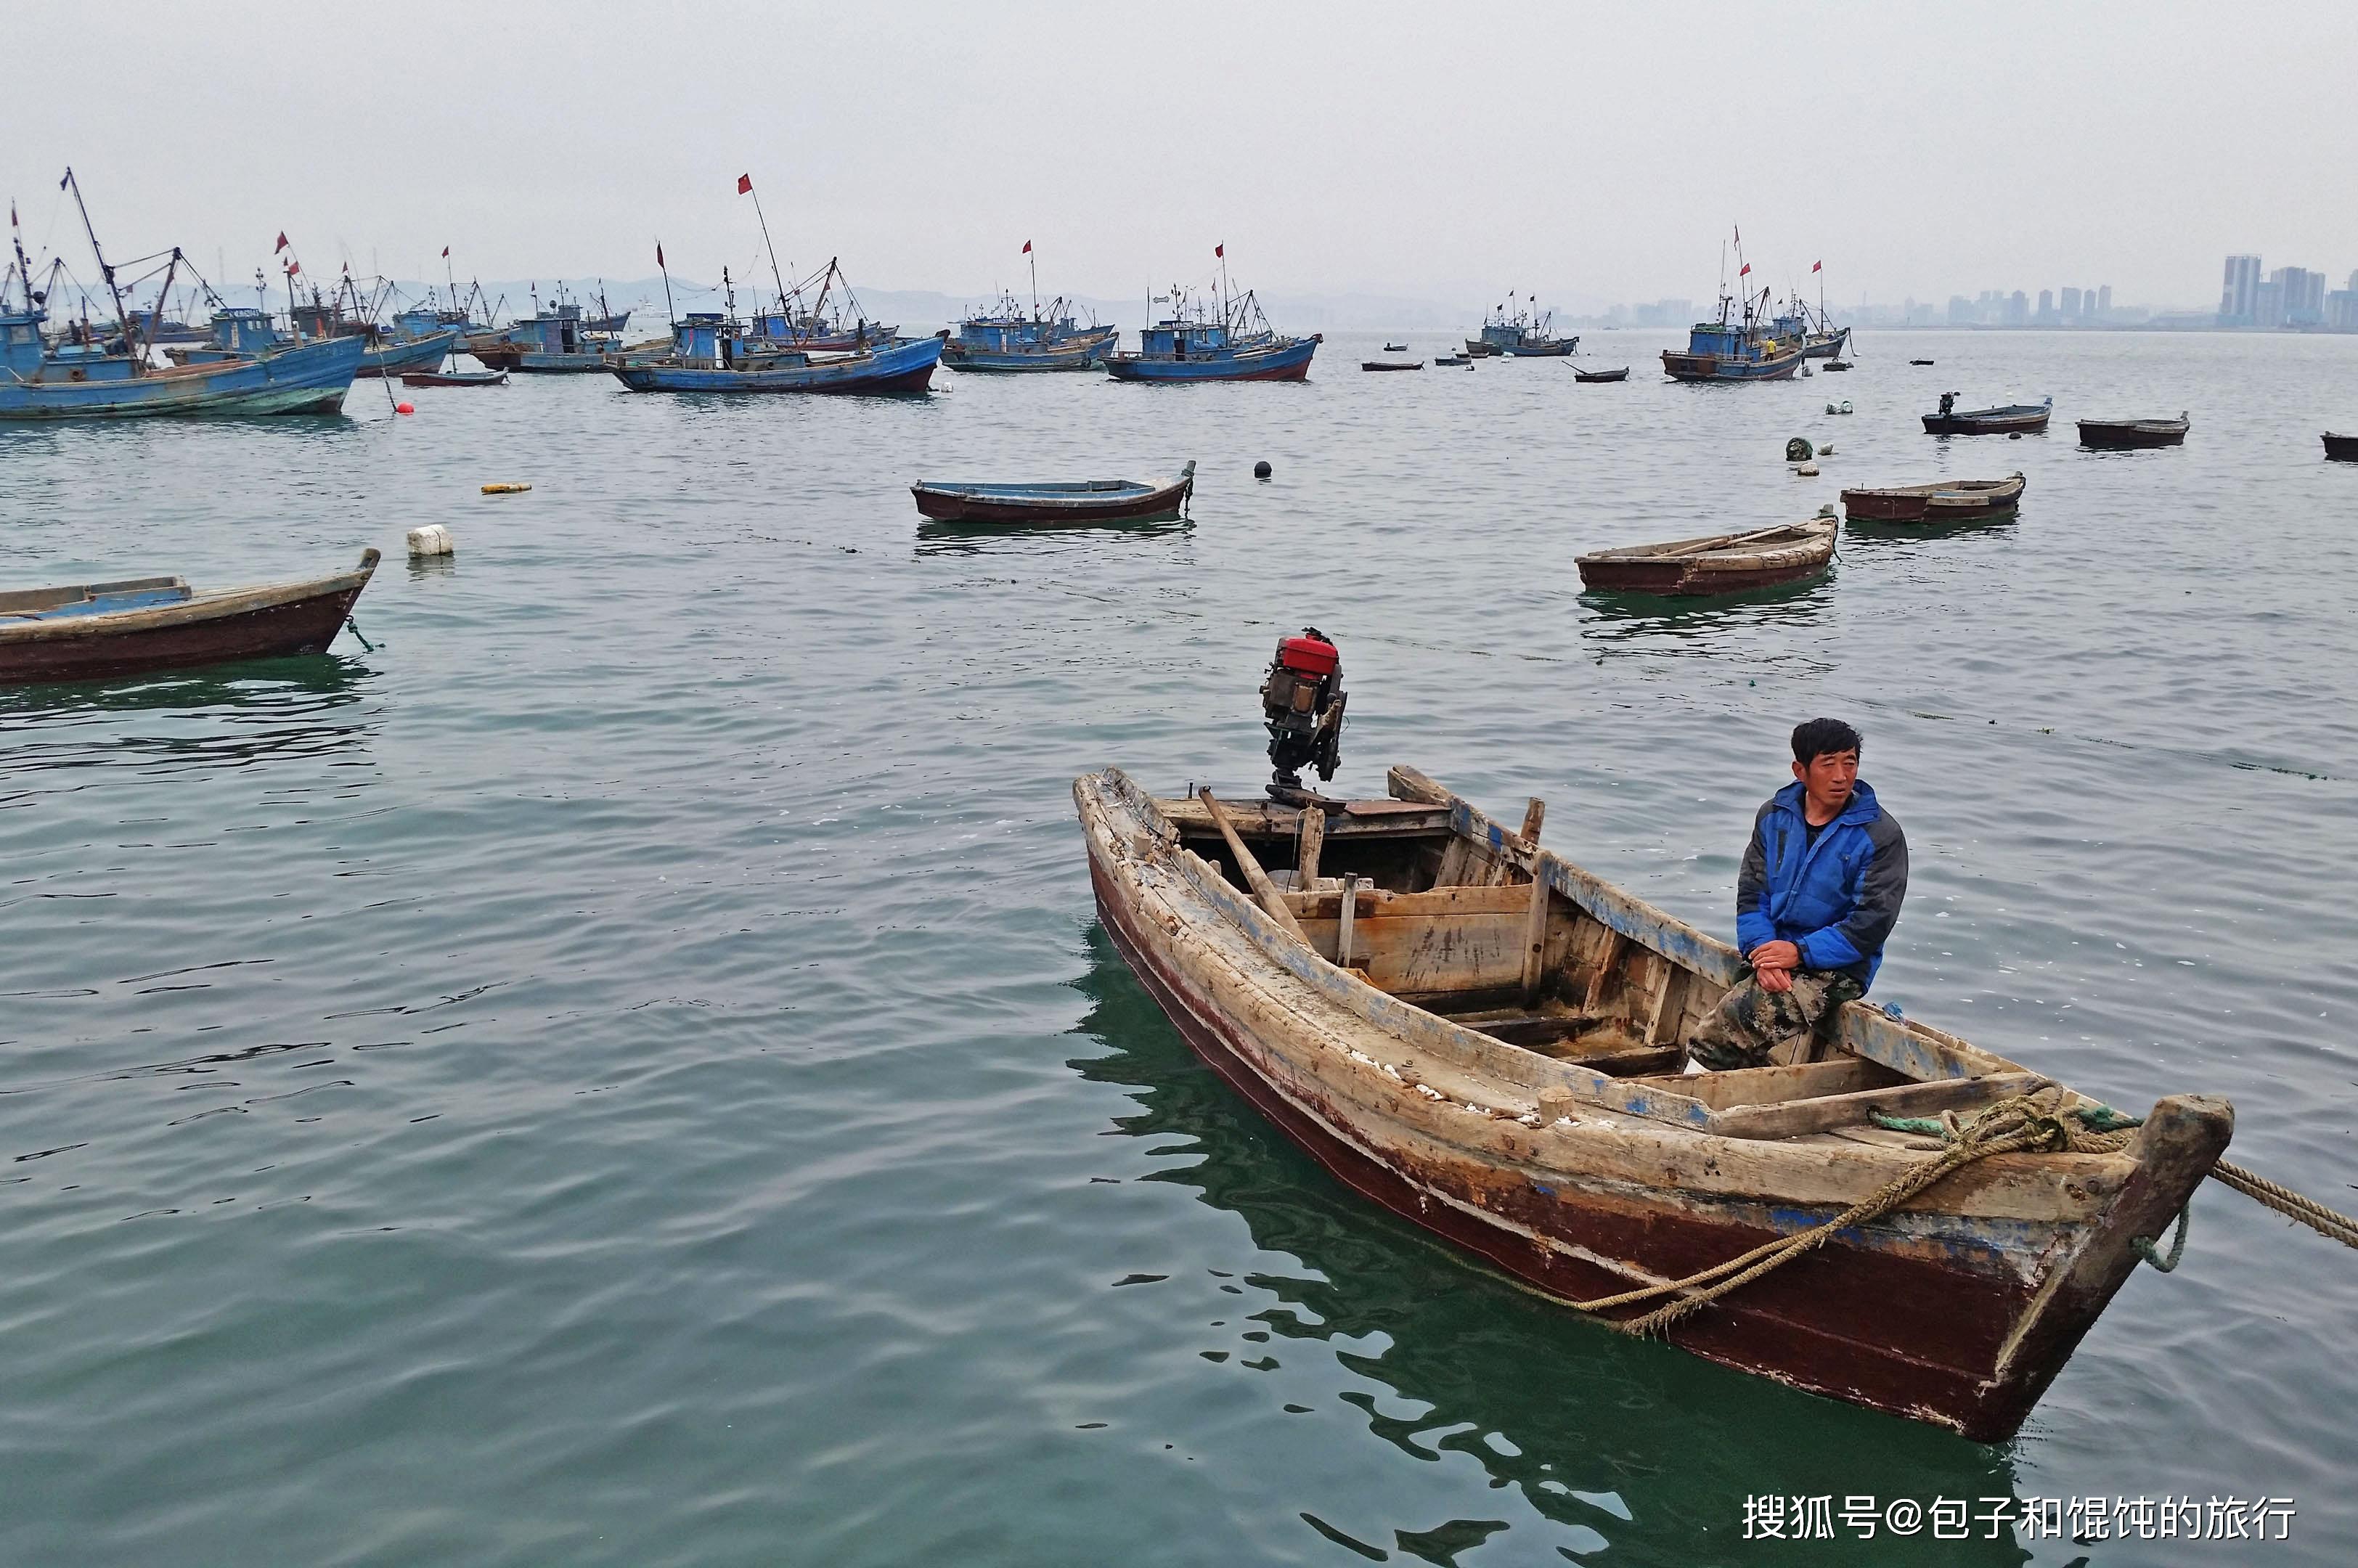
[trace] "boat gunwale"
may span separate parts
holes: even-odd
[[[366,586],[381,559],[381,553],[372,547],[364,551],[358,567],[319,578],[191,591],[187,598],[170,603],[111,611],[89,612],[54,619],[0,617],[0,645],[135,634],[226,618],[334,595]]]

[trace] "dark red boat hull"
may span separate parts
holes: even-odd
[[[237,661],[324,652],[342,627],[366,580],[317,595],[236,613],[108,635],[78,636],[0,643],[0,686],[82,680],[186,669]]]
[[[1706,1359],[1873,1409],[1951,1426],[1975,1442],[2002,1442],[2017,1429],[2112,1292],[2110,1284],[2075,1293],[2070,1280],[2042,1304],[2021,1281],[1999,1271],[1885,1254],[1835,1241],[1676,1325],[1670,1342]],[[1699,1271],[1778,1238],[1769,1228],[1713,1222],[1644,1198],[1595,1199],[1574,1210],[1521,1182],[1475,1186],[1458,1181],[1459,1167],[1403,1171],[1368,1155],[1275,1091],[1213,1019],[1187,1005],[1184,984],[1149,957],[1152,947],[1128,928],[1101,868],[1092,860],[1091,873],[1100,921],[1123,957],[1198,1057],[1347,1187],[1551,1296],[1573,1302],[1626,1291],[1628,1275],[1529,1240],[1476,1213],[1549,1235],[1605,1258],[1642,1259],[1648,1271],[1672,1278]],[[2028,1316],[2029,1332],[2009,1346]],[[1433,1190],[1455,1201],[1434,1204]]]

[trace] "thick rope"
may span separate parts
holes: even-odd
[[[2024,1152],[2111,1152],[2126,1144],[2129,1130],[2092,1133],[2082,1120],[2060,1110],[2060,1089],[1998,1101],[1967,1124],[1947,1112],[1939,1125],[1950,1142],[1941,1156],[1900,1175],[1837,1217],[1809,1230],[1780,1238],[1686,1278],[1572,1304],[1576,1310],[1594,1313],[1674,1295],[1679,1296],[1647,1314],[1615,1325],[1621,1331],[1642,1337],[1660,1335],[1689,1314],[1824,1244],[1841,1231],[1874,1220],[1897,1208],[1963,1166],[1996,1154]]]
[[[2222,1184],[2345,1245],[2358,1249],[2358,1222],[2242,1167],[2223,1161],[2215,1163],[2209,1173]]]
[[[2214,1180],[2342,1244],[2358,1249],[2358,1220],[2332,1210],[2288,1188],[2229,1162],[2217,1161],[2209,1173]],[[2076,1113],[2087,1126],[2107,1132],[2125,1131],[2142,1125],[2142,1119],[2128,1117],[2105,1105],[2081,1107]],[[1889,1130],[1926,1135],[1943,1135],[1943,1125],[1927,1119],[1893,1118],[1869,1112],[1873,1124]]]

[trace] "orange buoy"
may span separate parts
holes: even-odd
[[[413,415],[415,411],[414,406],[406,401],[395,404],[395,411],[397,415],[406,416]]]

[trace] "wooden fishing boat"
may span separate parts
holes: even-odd
[[[1828,360],[1822,369],[1829,373],[1848,372],[1852,367],[1851,362],[1835,358]]]
[[[1470,367],[1476,356],[1463,353],[1436,355],[1432,362],[1437,366]]]
[[[370,547],[353,570],[300,581],[199,592],[179,577],[161,577],[0,592],[0,684],[74,680],[193,667],[229,661],[321,652],[331,643],[380,560],[380,552]]]
[[[1575,380],[1584,383],[1614,383],[1626,381],[1629,373],[1629,367],[1625,366],[1617,369],[1591,371],[1574,368]]]
[[[1406,351],[1407,346],[1404,342],[1387,342],[1384,346],[1384,351],[1388,352],[1400,352]]]
[[[1800,581],[1823,572],[1833,557],[1835,522],[1827,516],[1749,532],[1623,547],[1579,557],[1575,562],[1585,587],[1593,589],[1689,597],[1731,593]]]
[[[1578,336],[1557,336],[1550,330],[1552,312],[1536,313],[1519,306],[1510,315],[1503,303],[1486,318],[1478,339],[1466,341],[1468,351],[1509,357],[1567,357],[1576,351]]]
[[[1934,359],[1926,358],[1909,359],[1909,363],[1912,366],[1931,366],[1936,362]]]
[[[1876,1125],[1875,1116],[1963,1118],[2037,1091],[2057,1118],[2103,1119],[2104,1107],[1954,1035],[1859,1000],[1844,1005],[1818,1059],[1761,1068],[1681,1075],[1692,1033],[1744,971],[1737,952],[1538,845],[1543,808],[1534,800],[1519,833],[1408,768],[1391,770],[1389,798],[1303,812],[1267,801],[1153,798],[1113,768],[1074,784],[1099,919],[1112,942],[1193,1049],[1271,1121],[1354,1190],[1552,1298],[1577,1303],[1653,1286],[1655,1299],[1595,1313],[1621,1322],[1641,1314],[1675,1346],[1729,1367],[1996,1443],[2009,1437],[2230,1141],[2233,1107],[2208,1095],[2163,1098],[2116,1152],[2001,1152],[1934,1173],[1942,1140]],[[1791,1262],[1704,1302],[1688,1281],[1758,1248],[1812,1229],[1862,1204],[1871,1211]],[[1933,1181],[1893,1207],[1891,1183]]]
[[[1898,487],[1844,489],[1840,497],[1847,521],[1904,524],[1962,521],[2015,512],[2027,482],[2019,470],[2005,479],[1949,481]]]
[[[2358,461],[2358,435],[2346,435],[2326,432],[2323,437],[2326,458],[2330,460]]]
[[[501,371],[464,372],[455,371],[427,370],[404,373],[399,378],[404,385],[413,387],[472,387],[505,385],[508,380],[508,373]]]
[[[2175,418],[2154,418],[2115,421],[2080,420],[2077,424],[2082,446],[2108,449],[2148,449],[2181,445],[2190,427],[2186,412]]]
[[[990,483],[925,481],[911,486],[919,512],[927,518],[946,522],[1021,524],[1055,524],[1168,519],[1181,516],[1190,501],[1195,465],[1191,459],[1176,479],[1158,483],[1118,479],[1071,482]]]
[[[903,339],[858,351],[831,355],[771,349],[742,333],[741,324],[716,312],[691,312],[677,325],[673,344],[660,352],[609,354],[605,365],[626,387],[640,392],[749,394],[919,394],[926,391],[947,336],[946,331],[924,339]]]
[[[1921,416],[1925,433],[1936,435],[2026,434],[2045,432],[2051,414],[2051,397],[2038,405],[2015,405],[1957,412],[1947,406],[1952,399],[1945,395],[1943,411]]]
[[[1276,335],[1249,289],[1240,296],[1220,292],[1208,300],[1192,299],[1185,289],[1174,288],[1168,316],[1141,329],[1139,351],[1110,351],[1102,357],[1103,369],[1118,381],[1152,383],[1304,380],[1323,334],[1296,338]]]
[[[1362,372],[1382,372],[1420,371],[1424,368],[1424,362],[1390,362],[1373,360],[1362,362]]]

